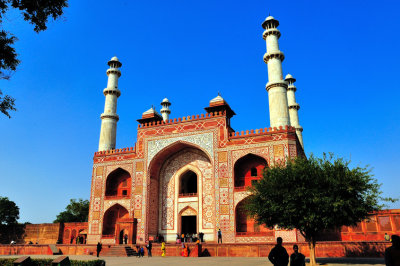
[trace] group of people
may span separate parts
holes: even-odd
[[[204,233],[200,232],[197,236],[197,234],[183,233],[181,234],[177,233],[176,238],[176,242],[179,243],[195,242],[199,240],[200,242],[204,242]]]
[[[273,248],[269,254],[268,258],[274,266],[287,266],[289,262],[289,256],[286,250],[282,245],[283,239],[280,237],[278,237],[276,246]],[[299,251],[298,245],[294,245],[293,247],[293,251],[294,251],[290,256],[290,266],[305,266],[305,256],[301,253]]]
[[[139,245],[136,245],[137,255],[140,259],[140,257],[144,257],[144,248]],[[148,242],[147,242],[146,246],[145,246],[147,250],[148,257],[152,257],[152,242],[150,241]]]

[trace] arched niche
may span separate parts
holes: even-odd
[[[108,175],[106,182],[106,189],[105,196],[108,197],[129,197],[131,190],[131,175],[125,170],[121,168],[117,168]]]
[[[259,225],[255,220],[250,217],[246,208],[246,206],[248,203],[248,198],[246,198],[242,200],[236,205],[235,212],[235,227],[236,235],[239,236],[266,235],[270,235],[273,230],[269,229],[262,225]]]
[[[185,172],[179,177],[179,195],[182,196],[193,196],[197,195],[198,191],[198,177],[196,173],[193,171],[189,170]]]
[[[252,183],[260,179],[263,175],[263,170],[267,165],[267,161],[263,158],[259,156],[252,154],[247,154],[236,161],[234,168],[234,182],[235,188],[242,188],[252,186]]]
[[[106,236],[113,235],[113,236],[116,234],[115,229],[117,223],[128,219],[129,217],[129,212],[122,206],[118,204],[116,204],[111,207],[104,213],[103,222],[103,229],[102,234],[103,236],[108,235]]]

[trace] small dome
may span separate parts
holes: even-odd
[[[151,114],[156,113],[155,109],[153,108],[155,107],[151,107],[151,108],[144,112],[142,115]]]
[[[213,98],[210,102],[210,104],[213,103],[218,102],[225,101],[219,94],[217,97]]]
[[[170,101],[166,98],[164,98],[162,102],[162,103],[167,102],[168,102]]]
[[[293,79],[293,76],[291,74],[287,74],[285,78],[286,79]]]
[[[112,57],[110,61],[119,61],[117,57],[115,56],[113,57]]]
[[[274,17],[273,16],[269,16],[264,20],[266,21],[270,20],[274,20]]]

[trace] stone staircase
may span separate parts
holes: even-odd
[[[100,256],[104,256],[121,257],[137,256],[137,252],[128,245],[111,245],[110,248],[104,249],[100,254]]]

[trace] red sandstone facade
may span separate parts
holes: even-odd
[[[156,112],[152,114],[147,113],[140,119],[137,134],[138,138],[134,148],[119,149],[95,153],[91,191],[88,235],[87,243],[101,242],[111,244],[117,244],[121,242],[124,235],[128,235],[128,243],[142,242],[155,238],[157,234],[161,235],[168,241],[175,241],[177,233],[188,232],[196,233],[203,232],[207,241],[216,241],[217,231],[221,227],[224,243],[273,242],[276,236],[282,236],[285,240],[294,242],[299,240],[296,231],[273,231],[256,225],[243,214],[243,203],[248,194],[246,187],[262,176],[263,169],[291,158],[304,154],[294,127],[258,129],[236,132],[230,127],[230,118],[235,114],[229,106],[220,96],[217,101],[211,101],[206,114],[185,117],[164,122]]]

